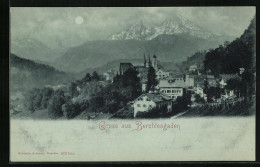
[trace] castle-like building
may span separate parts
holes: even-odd
[[[140,66],[135,66],[131,63],[128,62],[124,63],[120,63],[119,72],[120,75],[123,75],[128,69],[132,68],[136,69],[140,74],[140,72],[142,73],[147,70],[148,70],[148,69],[151,65],[155,70],[156,72],[158,69],[158,65],[155,53],[151,62],[150,57],[148,53],[148,60],[147,62],[146,57],[144,53],[144,62],[143,62],[144,64]]]
[[[119,70],[119,74],[122,75],[128,70],[128,69],[133,68],[138,71],[139,74],[138,75],[140,79],[140,81],[142,85],[142,90],[145,91],[146,89],[147,76],[149,68],[150,67],[152,67],[156,70],[154,71],[158,71],[158,64],[155,53],[152,60],[152,62],[148,53],[148,59],[147,61],[146,56],[144,53],[144,60],[143,65],[138,66],[134,66],[133,64],[128,62],[124,63],[120,63]]]

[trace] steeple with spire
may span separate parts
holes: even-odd
[[[144,67],[146,67],[146,61],[145,52],[144,55]]]
[[[152,65],[156,72],[158,69],[156,57],[156,55],[154,54],[152,62]]]

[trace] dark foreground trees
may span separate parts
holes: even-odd
[[[88,74],[81,80],[76,81],[78,82],[72,82],[65,90],[59,89],[54,91],[52,88],[35,89],[28,93],[28,101],[27,108],[32,112],[42,109],[47,109],[48,113],[51,118],[58,118],[63,116],[68,119],[72,119],[83,112],[104,113],[114,113],[120,109],[126,106],[129,101],[133,100],[141,94],[141,86],[137,71],[133,69],[130,69],[122,75],[118,75],[114,78],[114,82],[109,84],[99,80],[98,74],[94,72],[92,76]]]
[[[158,82],[156,78],[156,74],[155,70],[151,65],[148,70],[147,80],[147,84],[146,91],[149,92],[150,90],[153,91],[155,90],[155,86],[159,83]]]

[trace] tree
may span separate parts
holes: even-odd
[[[89,99],[89,104],[92,109],[96,111],[100,111],[98,110],[103,107],[105,103],[104,104],[104,99],[102,95],[98,94],[96,96],[92,96],[90,100]]]
[[[244,68],[250,70],[248,71],[253,71],[255,68],[255,47],[256,49],[255,43],[255,39],[256,35],[255,30],[255,18],[254,18],[249,26],[241,36],[241,37],[236,39],[230,43],[225,42],[224,47],[223,46],[219,46],[218,48],[211,50],[206,54],[204,62],[204,66],[206,71],[211,70],[213,74],[219,74],[217,73],[228,74],[234,74],[239,72],[239,68]]]
[[[216,83],[216,85],[215,98],[218,99],[221,97],[222,90],[221,90],[219,81],[217,78]]]
[[[183,96],[185,104],[186,107],[184,108],[189,107],[191,104],[191,91],[188,91],[184,89]]]
[[[189,108],[189,105],[191,105],[191,91],[184,91],[183,96],[178,96],[176,100],[173,105],[173,111],[174,113],[178,113],[183,111]]]
[[[229,79],[227,82],[227,86],[226,84],[225,89],[232,90],[234,90],[236,95],[239,96],[240,94],[241,88],[243,88],[242,83],[239,79]]]
[[[98,81],[100,78],[97,72],[95,70],[92,75],[92,79]]]
[[[155,86],[159,83],[158,82],[156,78],[156,75],[155,70],[151,65],[148,70],[148,72],[147,79],[148,77],[146,91],[149,92],[150,90],[153,91],[155,90]]]
[[[198,103],[205,103],[205,102],[204,98],[200,97],[200,95],[199,94],[195,94],[195,102]]]
[[[27,93],[26,98],[26,105],[28,110],[32,112],[33,112],[39,109],[43,109],[41,107],[42,97],[43,99],[41,91],[42,90],[35,88],[33,89]]]
[[[63,114],[67,119],[71,119],[80,114],[81,112],[80,108],[80,104],[79,103],[75,103],[75,104],[71,101],[68,102],[62,105],[62,110]]]
[[[86,82],[90,82],[92,78],[90,74],[88,72],[83,79],[85,83]]]
[[[62,116],[63,114],[62,110],[62,106],[65,102],[64,92],[60,90],[59,90],[55,92],[54,97],[53,95],[49,102],[48,107],[48,114],[54,118],[57,118]]]
[[[71,83],[69,87],[69,94],[71,97],[75,97],[79,95],[79,92],[77,91],[77,87],[76,83],[72,82]]]
[[[255,87],[254,76],[251,72],[247,71],[246,71],[242,74],[241,85],[241,95],[245,97],[246,100],[248,100],[248,97],[253,97],[251,96],[255,93],[255,89],[254,89]]]
[[[211,100],[211,96],[208,96],[209,88],[209,84],[207,78],[207,76],[204,80],[204,84],[203,93],[206,94],[207,94],[207,102],[210,102]]]
[[[48,105],[48,102],[53,95],[54,94],[54,90],[52,88],[46,87],[41,90],[42,95],[41,106],[42,109],[46,109]]]
[[[207,102],[213,102],[213,99],[211,98],[216,97],[216,88],[214,87],[210,87],[207,92]]]

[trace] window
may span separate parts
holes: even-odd
[[[146,100],[147,101],[151,101],[148,97]]]
[[[140,98],[140,101],[144,100],[142,99],[144,98]]]
[[[143,104],[144,109],[146,106],[146,104]]]
[[[167,90],[167,93],[171,93],[171,90]]]
[[[175,93],[177,91],[173,90],[172,89],[172,93]]]
[[[149,108],[152,108],[152,105],[149,105]]]
[[[137,107],[140,107],[140,104],[137,104]]]

